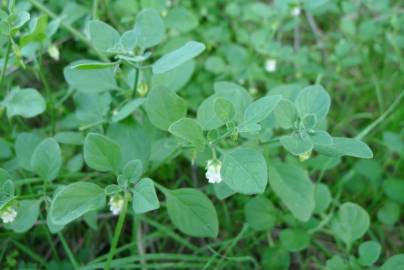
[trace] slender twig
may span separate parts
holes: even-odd
[[[125,193],[124,197],[124,201],[123,208],[119,216],[117,224],[115,228],[114,236],[113,237],[110,250],[108,256],[107,261],[105,265],[105,270],[109,270],[110,269],[112,260],[116,251],[117,246],[122,230],[126,216],[128,206],[129,194]]]
[[[84,43],[89,47],[94,50],[98,57],[104,61],[109,62],[109,60],[107,56],[101,52],[91,44],[91,42],[80,32],[74,28],[68,23],[66,23],[62,18],[61,22],[61,26],[71,33],[73,35]],[[58,15],[56,14],[41,3],[39,1],[35,0],[29,0],[32,5],[34,6],[39,10],[46,14],[53,19],[58,19]]]

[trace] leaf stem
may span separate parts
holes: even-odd
[[[0,87],[1,90],[2,86],[5,76],[7,69],[9,57],[11,51],[11,47],[12,41],[11,43],[11,38],[9,38],[6,51],[5,58],[3,65],[2,74],[1,72]]]
[[[116,251],[118,242],[121,234],[127,211],[128,207],[129,194],[125,192],[123,208],[119,216],[117,224],[115,228],[114,236],[113,237],[110,250],[108,256],[107,261],[105,265],[105,270],[109,270],[110,269],[112,260]]]
[[[54,102],[54,101],[48,81],[45,75],[44,74],[42,66],[43,66],[43,58],[42,56],[39,58],[38,69],[39,76],[42,82],[46,92],[47,100],[49,107],[51,122],[51,133],[52,137],[55,133],[56,129],[55,117]]]
[[[135,68],[135,75],[133,88],[131,97],[134,98],[136,94],[137,90],[138,83],[139,79],[139,75],[140,71],[138,68]]]

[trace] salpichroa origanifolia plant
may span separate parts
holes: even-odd
[[[316,153],[325,168],[343,156],[368,159],[374,157],[371,149],[357,138],[334,137],[327,132],[326,118],[331,106],[330,96],[322,86],[317,84],[298,88],[276,89],[255,100],[241,85],[227,81],[212,82],[214,92],[199,105],[196,112],[188,111],[187,101],[175,93],[190,77],[195,64],[193,59],[205,50],[205,44],[195,41],[188,41],[155,59],[154,50],[165,38],[165,24],[155,9],[146,9],[138,13],[133,29],[120,33],[108,24],[98,20],[89,21],[86,29],[90,46],[103,61],[80,59],[68,65],[63,72],[68,85],[65,100],[72,96],[76,110],[59,121],[51,119],[50,137],[41,132],[19,132],[14,145],[16,157],[15,163],[8,169],[0,169],[0,215],[5,229],[20,233],[27,232],[40,219],[45,220],[50,233],[58,233],[71,223],[82,218],[92,225],[107,204],[113,215],[119,215],[111,245],[104,267],[108,269],[115,254],[126,216],[131,213],[135,216],[152,211],[159,211],[162,198],[169,217],[175,227],[187,236],[217,238],[219,233],[219,219],[214,205],[204,192],[193,186],[177,188],[167,187],[149,177],[150,172],[179,155],[186,157],[192,165],[206,167],[206,179],[219,201],[238,193],[248,196],[262,194],[249,200],[245,207],[246,222],[254,230],[271,230],[279,224],[285,224],[287,228],[281,231],[279,237],[286,251],[293,252],[305,249],[316,232],[326,229],[349,252],[353,243],[364,236],[370,224],[368,213],[360,206],[351,202],[338,203],[339,193],[334,198],[326,184],[312,182],[307,171],[300,164]],[[20,88],[15,86],[0,103],[9,118],[32,118],[49,110],[52,118],[57,105],[47,100],[34,88]],[[45,44],[56,30],[43,36],[46,17],[37,17],[30,33],[18,37],[17,32],[31,17],[26,11],[1,13],[2,25],[8,40],[8,50],[18,51],[17,38],[22,46],[33,40]],[[366,241],[359,246],[359,256],[351,263],[369,266],[380,256],[380,245],[374,241]],[[36,188],[30,199],[25,199],[23,185],[37,179],[43,182],[42,188]],[[333,257],[328,264],[334,267],[345,264],[340,257]],[[276,62],[267,61],[266,70],[271,73],[276,67]],[[175,81],[177,73],[186,73],[188,78],[182,81]],[[273,193],[281,203],[277,207],[268,195]],[[286,149],[286,157],[280,158],[279,147]],[[273,250],[274,255],[284,256],[283,250]],[[96,177],[89,176],[93,171],[97,172]]]

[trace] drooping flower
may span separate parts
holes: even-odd
[[[274,59],[269,58],[269,59],[266,60],[265,65],[265,70],[270,73],[274,72],[275,70],[276,72],[277,61]]]
[[[4,223],[10,223],[14,221],[17,215],[17,213],[15,209],[12,207],[10,206],[5,209],[1,211],[0,216],[0,217]]]
[[[117,215],[120,213],[122,209],[124,204],[124,200],[122,196],[120,195],[115,195],[110,198],[109,203],[110,211],[111,211],[113,215]]]
[[[222,181],[222,177],[220,172],[221,170],[221,162],[218,160],[209,160],[207,163],[207,165],[206,170],[207,168],[206,174],[206,178],[207,178],[209,183],[219,183]]]

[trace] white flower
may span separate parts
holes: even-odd
[[[118,195],[115,195],[111,197],[109,201],[110,210],[113,214],[114,215],[118,215],[121,211],[123,207],[124,203],[124,200],[122,196]]]
[[[223,180],[222,179],[220,172],[221,168],[221,162],[218,160],[210,160],[207,162],[207,166],[206,177],[208,179],[209,183],[219,183]]]
[[[16,213],[15,209],[10,206],[9,206],[0,213],[0,217],[4,223],[10,223],[14,221],[17,215],[17,211]]]
[[[291,11],[291,15],[296,17],[300,15],[301,14],[301,10],[300,7],[296,6],[298,7],[294,7]]]
[[[276,72],[276,67],[277,63],[275,59],[267,59],[265,63],[265,70],[270,73],[274,72],[275,70]]]

